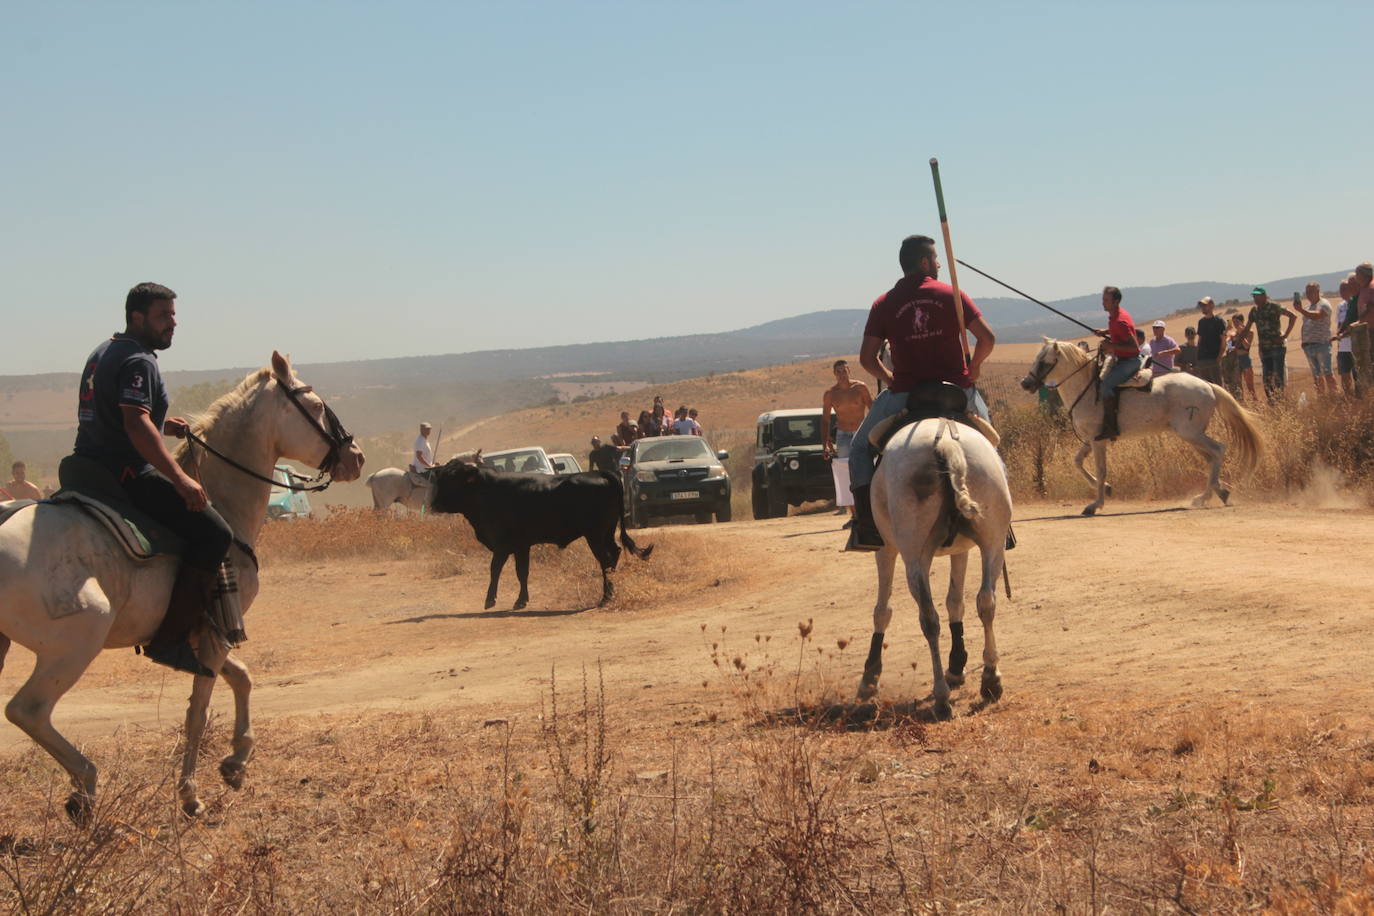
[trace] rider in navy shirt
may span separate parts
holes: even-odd
[[[188,638],[202,620],[209,605],[219,569],[233,540],[232,530],[209,504],[204,489],[178,465],[162,440],[162,435],[185,436],[190,426],[181,417],[166,419],[168,400],[154,351],[170,347],[175,328],[175,292],[160,284],[141,283],[129,291],[125,303],[126,329],[98,346],[85,363],[79,394],[76,455],[98,462],[115,475],[132,503],[182,537],[187,542],[163,622],[143,651],[151,660],[189,673],[213,676],[197,659]]]
[[[148,414],[154,428],[163,429],[169,402],[158,368],[156,353],[135,336],[126,332],[116,334],[96,348],[89,358],[81,380],[75,453],[99,461],[124,481],[153,468],[131,442],[124,424],[123,407],[132,407]]]

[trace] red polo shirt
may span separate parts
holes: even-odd
[[[1129,358],[1138,355],[1140,351],[1137,341],[1133,321],[1128,312],[1123,308],[1118,307],[1117,316],[1109,318],[1108,331],[1108,337],[1112,354],[1119,358]]]
[[[885,339],[889,343],[894,375],[892,391],[908,392],[920,381],[943,381],[966,387],[971,384],[962,348],[952,286],[929,277],[918,279],[904,277],[889,291],[878,298],[872,305],[863,336]],[[982,315],[973,301],[961,291],[965,326]]]

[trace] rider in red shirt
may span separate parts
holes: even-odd
[[[1107,339],[1108,350],[1116,359],[1116,363],[1101,379],[1099,392],[1103,407],[1103,425],[1100,433],[1095,437],[1095,441],[1113,440],[1119,435],[1117,386],[1132,378],[1141,369],[1142,361],[1134,325],[1130,314],[1121,306],[1122,294],[1118,287],[1108,286],[1103,289],[1103,309],[1110,315],[1108,329],[1096,331],[1098,335]]]
[[[987,407],[974,387],[982,365],[992,351],[996,338],[973,301],[961,292],[964,327],[975,339],[974,351],[966,362],[952,287],[938,280],[940,265],[933,238],[916,235],[903,240],[898,259],[904,275],[892,289],[873,302],[860,348],[860,364],[886,387],[875,400],[851,443],[849,466],[856,515],[847,550],[878,550],[884,545],[872,517],[869,489],[874,473],[874,458],[868,435],[874,426],[904,408],[907,394],[922,381],[950,382],[966,391],[970,412],[988,420]],[[889,347],[893,367],[890,371],[878,357],[885,342]]]

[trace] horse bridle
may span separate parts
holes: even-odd
[[[1056,347],[1053,361],[1045,363],[1038,359],[1035,367],[1032,371],[1027,373],[1027,377],[1035,383],[1035,387],[1030,391],[1037,391],[1044,386],[1046,377],[1057,367],[1059,360],[1059,352]],[[1058,384],[1061,385],[1088,366],[1094,364],[1095,360],[1090,358],[1067,376]],[[1035,371],[1043,366],[1043,371]]]
[[[344,427],[328,404],[320,397],[326,423],[321,423],[304,404],[301,396],[314,391],[311,385],[301,385],[293,388],[285,386],[278,380],[278,385],[287,398],[301,413],[329,447],[318,468],[319,473],[313,478],[287,471],[290,481],[285,484],[249,468],[212,447],[201,438],[188,430],[186,436],[188,440],[243,473],[258,480],[296,492],[318,492],[328,488],[333,478],[325,479],[329,469],[336,464],[342,452],[352,445],[354,438]]]

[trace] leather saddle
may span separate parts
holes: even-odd
[[[43,503],[68,505],[80,510],[104,526],[132,559],[142,561],[165,555],[180,556],[185,548],[185,541],[169,529],[137,508],[130,500],[114,474],[98,462],[82,456],[70,455],[60,461],[58,472],[60,489]]]
[[[996,447],[1000,442],[1000,437],[988,422],[968,411],[968,398],[965,390],[949,382],[922,382],[907,393],[905,405],[894,415],[876,424],[869,434],[869,441],[876,454],[881,454],[887,443],[900,429],[926,419],[941,418],[969,426],[979,431]]]

